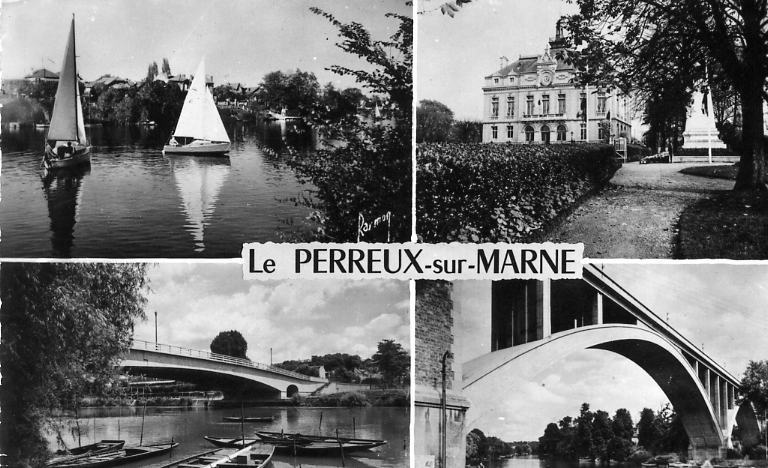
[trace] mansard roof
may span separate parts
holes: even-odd
[[[543,55],[543,54],[539,55],[527,56],[521,56],[518,60],[485,77],[490,78],[496,76],[507,76],[511,74],[517,75],[536,72],[536,64]],[[549,53],[557,62],[556,71],[573,70],[574,68],[572,64],[566,62],[562,59],[556,58],[556,51],[554,50]]]

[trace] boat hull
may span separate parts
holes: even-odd
[[[194,144],[186,145],[165,145],[163,149],[164,154],[200,155],[224,155],[230,151],[230,143],[218,143],[198,144]]]
[[[242,448],[258,443],[263,441],[257,438],[232,438],[214,437],[204,436],[205,439],[214,445],[218,447],[227,448]]]
[[[116,466],[150,458],[168,453],[179,445],[177,442],[172,444],[151,445],[126,447],[120,451],[88,457],[74,461],[70,463],[58,465],[58,467],[65,468],[96,468]]]
[[[75,152],[64,157],[59,157],[50,147],[46,147],[46,156],[44,160],[44,164],[47,169],[58,169],[77,166],[81,165],[90,164],[92,146],[79,147]]]
[[[270,417],[247,417],[227,416],[223,417],[223,421],[228,422],[270,422],[274,421],[274,417],[268,416]]]

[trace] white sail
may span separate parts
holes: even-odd
[[[178,137],[189,137],[201,140],[208,140],[214,142],[230,142],[230,141],[211,94],[206,85],[204,61],[203,59],[198,67],[188,92],[173,136]]]
[[[86,138],[82,108],[80,100],[79,84],[77,78],[75,50],[75,25],[73,17],[71,25],[70,33],[64,56],[63,64],[59,79],[50,126],[47,139],[61,141],[76,141],[81,144],[86,144]]]

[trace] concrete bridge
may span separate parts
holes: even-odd
[[[230,394],[236,392],[241,396],[257,395],[273,398],[287,399],[297,394],[307,395],[327,385],[328,381],[317,377],[313,377],[244,359],[171,345],[138,340],[134,340],[130,350],[120,363],[121,369],[127,373],[158,378],[166,378],[201,384]]]
[[[595,266],[587,265],[582,280],[538,281],[499,281],[491,284],[491,351],[463,364],[462,392],[472,403],[466,418],[473,419],[486,410],[484,398],[489,388],[504,388],[503,381],[513,375],[515,379],[529,379],[540,369],[561,360],[577,350],[596,349],[613,352],[634,362],[650,375],[666,395],[680,417],[691,442],[691,456],[697,459],[723,455],[726,448],[732,448],[731,434],[735,424],[739,426],[742,445],[753,446],[759,442],[758,423],[752,408],[747,405],[740,407],[735,403],[740,381]]]

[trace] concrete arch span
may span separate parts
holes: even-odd
[[[119,366],[129,373],[161,378],[170,378],[187,381],[205,383],[213,388],[222,389],[227,394],[227,387],[231,395],[246,396],[250,393],[262,394],[269,398],[288,398],[289,388],[291,393],[307,395],[327,384],[325,380],[297,375],[291,375],[260,367],[249,367],[237,364],[190,356],[178,355],[148,350],[131,349],[121,362]]]
[[[529,343],[488,353],[464,364],[463,382],[464,394],[473,402],[467,415],[467,421],[489,415],[494,411],[491,405],[498,404],[497,398],[487,399],[489,388],[497,392],[509,385],[509,378],[529,381],[541,370],[560,361],[575,351],[587,349],[601,349],[618,354],[634,362],[654,379],[679,414],[694,448],[700,450],[699,455],[710,456],[719,455],[719,449],[728,446],[732,425],[721,427],[710,399],[696,372],[679,349],[658,333],[642,326],[619,324],[603,324],[572,329]],[[737,408],[729,409],[727,420],[735,422]]]
[[[150,378],[169,379],[196,384],[208,389],[222,391],[226,398],[265,399],[281,399],[281,389],[263,383],[241,375],[231,374],[226,374],[205,369],[195,369],[180,367],[165,367],[140,365],[136,366],[128,364],[121,366],[121,370],[129,374],[146,376]]]

